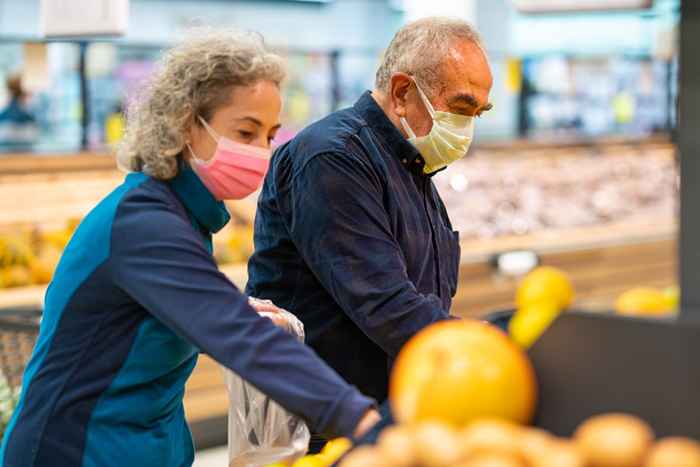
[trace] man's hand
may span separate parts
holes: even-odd
[[[249,297],[249,304],[262,316],[268,318],[273,321],[274,324],[279,327],[286,328],[286,319],[280,313],[285,310],[278,307],[270,300],[261,300],[253,297]]]

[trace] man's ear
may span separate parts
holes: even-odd
[[[390,91],[389,96],[394,113],[399,117],[405,117],[407,112],[406,104],[409,90],[412,83],[412,79],[407,73],[397,72],[392,75],[390,82]]]

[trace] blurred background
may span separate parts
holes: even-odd
[[[28,110],[35,116],[39,131],[29,149],[40,153],[103,149],[119,137],[113,118],[151,69],[160,52],[179,38],[187,28],[198,25],[231,26],[262,32],[269,44],[286,57],[291,72],[285,88],[285,128],[292,133],[321,116],[353,102],[366,89],[371,88],[376,64],[394,32],[406,21],[427,15],[457,15],[471,20],[482,33],[495,75],[493,97],[495,111],[478,124],[478,142],[523,138],[552,139],[616,137],[637,138],[658,134],[669,134],[675,124],[677,60],[676,39],[680,0],[597,2],[609,7],[617,4],[651,6],[629,10],[548,13],[536,12],[537,5],[560,3],[504,0],[442,0],[434,3],[417,0],[198,0],[131,0],[128,32],[122,39],[106,41],[45,42],[40,39],[39,0],[0,0],[0,79],[24,71]],[[10,94],[3,89],[0,102],[9,102]],[[31,70],[42,70],[42,76],[31,76]]]
[[[475,142],[468,156],[434,178],[456,228],[461,231],[462,255],[460,282],[451,312],[461,316],[475,316],[512,307],[517,279],[539,263],[567,270],[577,288],[576,307],[610,311],[620,293],[633,287],[653,287],[676,295],[678,179],[675,140],[678,93],[678,35],[680,0],[233,0],[130,0],[126,33],[118,38],[85,37],[74,40],[46,40],[41,35],[39,0],[0,0],[0,318],[36,322],[36,314],[19,313],[29,309],[40,313],[44,292],[59,257],[80,219],[124,178],[116,169],[112,152],[123,132],[123,108],[149,74],[162,51],[182,37],[189,27],[205,25],[257,30],[287,61],[290,75],[284,86],[283,127],[278,144],[318,118],[352,103],[373,84],[376,67],[395,31],[408,21],[430,15],[458,16],[472,22],[481,32],[496,80],[490,97],[495,109],[476,122]],[[225,444],[227,399],[218,365],[203,355],[187,387],[186,408],[198,448]],[[246,262],[253,249],[252,230],[256,196],[229,205],[234,221],[216,237],[215,254],[224,272],[241,287],[246,283]],[[7,368],[10,351],[31,352],[31,337],[22,345],[15,343],[0,349],[10,388],[19,382]],[[94,9],[102,8],[110,0],[94,0]],[[62,0],[63,8],[72,8],[71,0]],[[0,321],[0,344],[5,339]]]

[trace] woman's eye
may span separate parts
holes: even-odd
[[[252,132],[243,130],[239,130],[238,133],[241,138],[246,139],[252,139],[254,135],[253,134]]]

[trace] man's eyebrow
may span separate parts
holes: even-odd
[[[462,105],[466,104],[476,109],[480,107],[479,103],[473,95],[466,93],[459,93],[449,98],[447,102],[448,106]],[[492,109],[493,105],[490,103],[486,103],[479,111],[487,111]]]
[[[448,105],[453,105],[466,104],[471,106],[475,108],[479,108],[479,103],[473,95],[466,93],[459,93],[450,97],[447,102]]]

